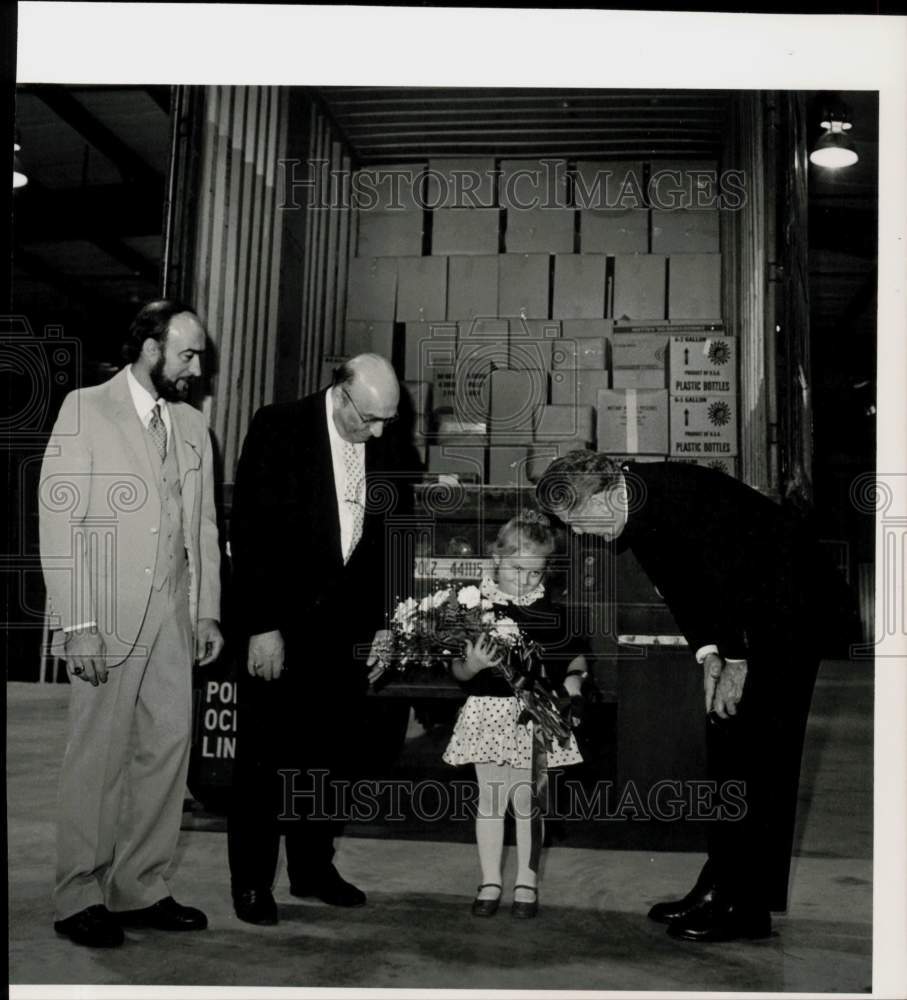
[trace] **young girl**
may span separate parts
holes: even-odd
[[[517,872],[511,913],[518,917],[535,917],[538,907],[537,872],[531,867],[532,841],[531,763],[532,729],[517,723],[519,705],[506,679],[495,669],[502,654],[491,641],[482,636],[475,644],[467,643],[465,658],[454,661],[453,673],[470,694],[459,714],[450,741],[441,759],[452,765],[475,763],[478,786],[476,833],[482,881],[471,909],[474,916],[491,917],[497,912],[502,892],[501,869],[505,813],[508,801],[512,801],[516,828]],[[562,684],[570,696],[578,695],[587,669],[583,643],[577,639],[567,640],[558,608],[547,599],[543,582],[547,559],[554,549],[554,537],[547,517],[529,510],[511,519],[501,528],[493,548],[493,573],[482,580],[481,593],[500,612],[513,620],[544,649],[551,648],[553,653],[545,660],[545,674],[554,685]],[[547,764],[558,767],[582,761],[572,733],[566,747],[556,746],[547,754]]]

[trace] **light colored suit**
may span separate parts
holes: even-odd
[[[71,393],[64,401],[45,454],[39,492],[40,547],[57,652],[62,652],[63,629],[94,621],[105,641],[108,681],[96,687],[78,680],[72,681],[68,740],[60,780],[55,907],[58,921],[98,902],[118,911],[149,906],[170,893],[163,877],[176,849],[188,763],[191,729],[191,677],[198,619],[219,619],[219,548],[214,504],[212,449],[203,415],[185,403],[168,404],[171,423],[167,462],[162,463],[137,413],[124,369],[104,385]],[[160,560],[176,551],[172,570],[162,574]],[[174,540],[169,552],[163,541],[164,532]]]

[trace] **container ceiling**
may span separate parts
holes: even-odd
[[[642,158],[714,158],[719,155],[727,127],[730,97],[728,92],[570,89],[517,89],[322,87],[317,90],[360,165],[424,160],[427,156],[452,156],[541,157],[637,159]]]

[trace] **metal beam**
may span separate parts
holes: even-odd
[[[65,123],[75,130],[91,145],[111,161],[126,181],[162,182],[161,175],[146,163],[144,159],[90,112],[63,87],[56,85],[40,84],[28,87],[28,91],[39,99]]]

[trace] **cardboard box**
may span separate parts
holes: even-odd
[[[456,359],[457,327],[455,323],[430,323],[408,322],[405,326],[404,344],[405,348],[404,378],[411,381],[432,381],[431,370],[439,364],[453,368]]]
[[[682,394],[671,396],[670,411],[670,455],[678,457],[705,458],[725,458],[737,455],[737,399],[730,395],[699,395]]]
[[[521,159],[517,160],[502,160],[500,164],[499,193],[499,204],[504,208],[522,210],[537,208],[550,209],[571,205],[568,194],[567,165],[566,159],[546,158],[542,160]]]
[[[552,347],[560,339],[561,325],[560,321],[542,320],[510,319],[509,324],[509,368],[550,371],[551,365]]]
[[[645,255],[617,255],[614,259],[614,290],[613,315],[615,319],[661,319],[666,317],[666,256],[649,254]]]
[[[541,477],[548,467],[555,459],[563,457],[576,450],[595,450],[594,441],[587,441],[580,439],[566,439],[555,443],[535,443],[529,449],[529,459],[527,469],[527,478],[531,484],[536,483]]]
[[[735,394],[737,390],[737,354],[735,338],[711,334],[670,336],[670,390],[674,393],[719,394],[728,393]]]
[[[463,482],[482,484],[485,480],[485,448],[481,446],[457,445],[429,445],[427,449],[427,471],[428,475],[449,476]]]
[[[614,388],[643,388],[662,389],[666,388],[667,376],[668,337],[652,333],[632,334],[615,333],[612,342],[612,384]]]
[[[715,470],[723,473],[734,478],[739,478],[738,473],[738,460],[735,458],[713,458],[707,459],[674,457],[667,460],[671,462],[680,462],[697,465]]]
[[[499,258],[495,256],[454,256],[449,258],[448,274],[447,319],[452,320],[471,320],[477,317],[489,317],[498,315]]]
[[[564,369],[574,369],[605,370],[608,366],[608,341],[604,338],[594,338],[590,337],[572,340],[563,338],[554,345],[552,353],[552,371]]]
[[[568,253],[555,255],[554,288],[552,313],[555,318],[576,318],[599,319],[605,316],[605,297],[606,257],[602,255]]]
[[[551,378],[551,401],[553,405],[568,406],[589,406],[594,409],[597,405],[599,390],[610,388],[611,378],[607,370],[596,371],[592,370],[570,370],[566,369],[553,372]]]
[[[564,319],[561,324],[562,336],[566,338],[579,339],[590,337],[611,339],[614,331],[614,323],[612,319]]]
[[[654,211],[675,211],[679,209],[719,209],[719,188],[717,176],[717,163],[713,161],[653,161],[650,165],[648,189],[649,202]]]
[[[705,210],[681,210],[672,211],[652,211],[652,252],[664,254],[697,253],[718,253],[720,249],[719,230],[719,214],[717,209]]]
[[[532,441],[538,412],[547,400],[547,374],[533,371],[495,370],[490,375],[490,412],[489,429],[492,443],[528,443]]]
[[[555,442],[567,439],[580,439],[584,441],[592,441],[595,435],[593,406],[561,405],[547,405],[538,410],[535,431],[535,440],[539,442]]]
[[[488,422],[490,402],[490,387],[489,378],[493,370],[507,369],[509,355],[505,320],[494,321],[505,325],[505,330],[501,336],[481,336],[474,332],[471,337],[468,330],[465,336],[462,331],[458,339],[456,373],[456,393],[454,411],[457,418],[467,425]]]
[[[649,211],[644,209],[585,210],[580,213],[580,248],[582,253],[623,254],[648,253],[649,249]]]
[[[554,253],[572,254],[574,250],[575,212],[571,209],[510,209],[506,212],[504,242],[507,253]]]
[[[600,452],[633,455],[641,454],[667,455],[669,442],[668,427],[668,394],[666,390],[611,389],[599,391],[597,405],[597,447]]]
[[[433,158],[428,161],[424,191],[426,207],[430,209],[462,208],[475,209],[496,207],[495,193],[497,176],[494,157],[460,157],[456,158]]]
[[[424,381],[405,381],[400,382],[401,388],[401,400],[399,409],[402,420],[411,424],[415,439],[420,439],[430,432],[431,394],[431,383]]]
[[[638,161],[577,161],[574,179],[574,202],[578,208],[594,210],[621,209],[643,209],[646,205],[646,191],[644,183],[644,164]]]
[[[360,212],[358,222],[357,257],[393,257],[421,255],[423,247],[423,213],[414,211],[392,211],[388,212]]]
[[[346,353],[350,356],[369,352],[378,354],[389,360],[393,359],[395,324],[389,321],[348,320],[345,330],[344,345]]]
[[[499,446],[492,443],[488,450],[488,485],[523,487],[531,485],[528,475],[529,457],[529,448],[524,446]]]
[[[683,254],[670,257],[668,284],[668,319],[704,319],[713,320],[721,317],[721,254]]]
[[[388,212],[421,214],[424,203],[423,191],[425,163],[414,163],[382,167],[369,167],[358,170],[352,175],[353,203],[361,213]]]
[[[496,209],[479,209],[456,208],[452,209],[439,209],[433,213],[432,226],[432,255],[443,254],[450,255],[461,254],[497,254],[499,249],[500,223],[500,212]]]
[[[350,260],[348,283],[347,308],[347,320],[394,320],[396,307],[398,261],[394,258],[371,258],[357,257]]]
[[[500,345],[505,355],[509,336],[510,323],[508,319],[504,318],[485,316],[480,316],[467,320],[459,321],[457,325],[459,342],[470,343],[480,342],[484,344],[495,344]]]
[[[503,317],[519,317],[529,319],[549,319],[550,256],[546,254],[504,254],[499,257],[499,275],[498,314]]]
[[[398,259],[397,320],[403,322],[417,321],[422,322],[443,321],[446,317],[447,274],[447,257],[403,257]]]

